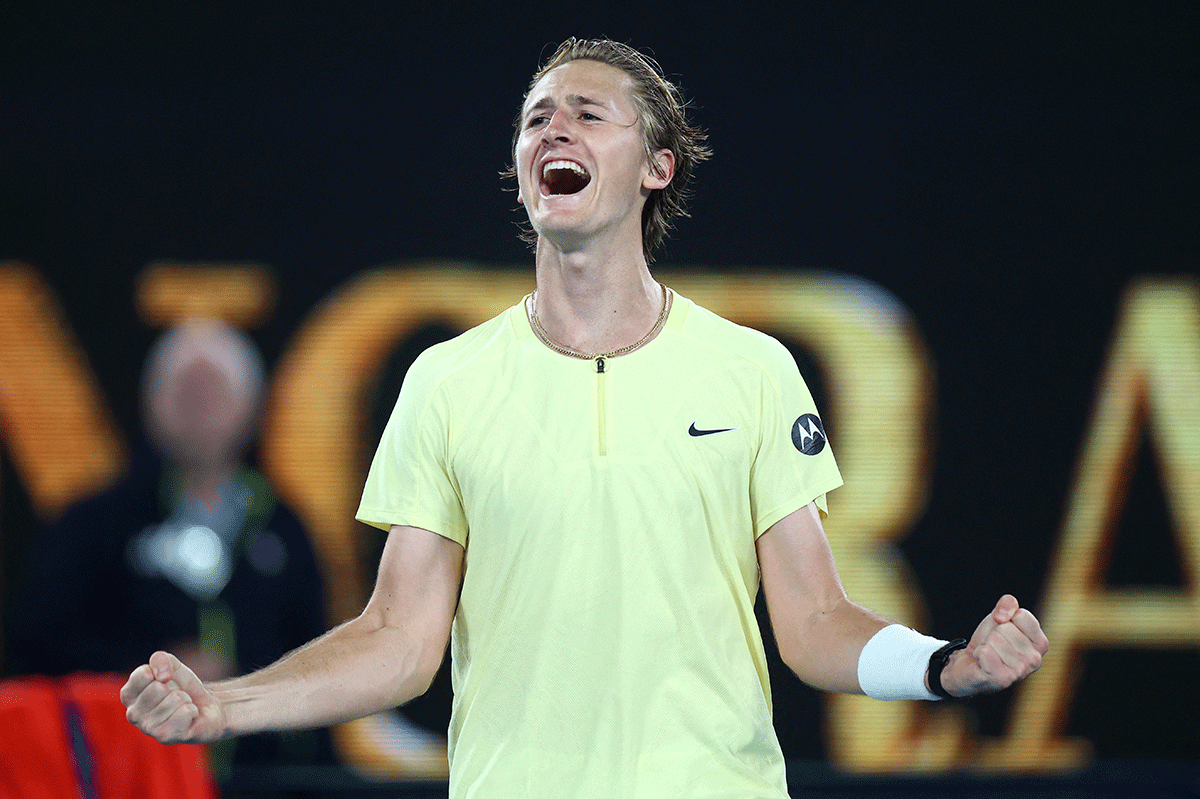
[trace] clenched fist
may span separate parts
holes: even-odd
[[[171,654],[160,651],[151,656],[148,663],[134,670],[119,694],[126,709],[127,719],[145,733],[164,743],[200,743],[216,740],[224,736],[226,725],[225,715],[216,696],[190,669]]]
[[[1005,595],[999,601],[991,613],[979,624],[966,648],[952,654],[941,676],[942,685],[952,696],[961,697],[1005,689],[1037,670],[1049,648],[1049,642],[1038,621],[1030,611],[1020,607],[1018,601],[1011,595]]]

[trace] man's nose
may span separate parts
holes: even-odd
[[[569,142],[572,137],[570,118],[566,109],[559,109],[555,110],[543,131],[543,139],[548,143],[552,141],[562,143]]]

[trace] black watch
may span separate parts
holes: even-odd
[[[941,684],[941,674],[952,653],[967,647],[968,643],[966,639],[958,638],[946,644],[934,652],[930,657],[928,669],[928,682],[930,690],[943,699],[953,698]]]

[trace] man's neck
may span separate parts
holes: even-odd
[[[654,326],[663,307],[663,290],[650,274],[639,241],[636,249],[625,248],[611,251],[561,251],[542,239],[538,245],[536,267],[537,292],[533,309],[541,326],[553,340],[574,350],[587,353],[607,352],[636,343]]]

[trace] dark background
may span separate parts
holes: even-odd
[[[32,264],[52,287],[128,441],[137,435],[134,388],[153,330],[139,321],[134,305],[134,278],[151,261],[251,261],[273,268],[280,291],[275,313],[254,335],[272,363],[315,304],[354,274],[377,265],[434,258],[506,267],[533,262],[516,235],[520,212],[497,175],[508,163],[512,119],[536,65],[567,35],[608,35],[652,52],[694,101],[694,118],[709,131],[716,157],[699,169],[696,198],[657,263],[716,272],[829,270],[861,276],[891,291],[915,319],[936,367],[935,454],[928,507],[904,543],[930,609],[932,633],[949,638],[971,629],[999,594],[1010,590],[1036,609],[1122,290],[1138,274],[1197,274],[1199,9],[1196,3],[745,3],[474,6],[444,3],[99,3],[10,1],[0,8],[0,256]],[[1090,738],[1099,757],[1200,760],[1194,732],[1200,701],[1200,655],[1194,650],[1109,650],[1088,654],[1066,732]],[[1184,585],[1153,457],[1145,452],[1138,464],[1107,580],[1110,585]],[[784,689],[776,714],[805,720],[783,736],[791,758],[822,758],[817,702],[802,690]],[[2,478],[6,574],[19,574],[21,546],[36,530],[8,460]],[[1007,698],[981,701],[981,730],[1001,733]]]

